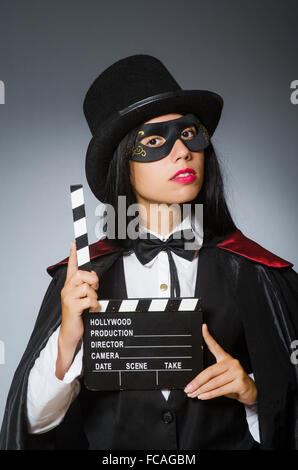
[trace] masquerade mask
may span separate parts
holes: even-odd
[[[146,162],[159,160],[167,156],[170,152],[177,139],[180,139],[189,150],[194,151],[198,151],[206,148],[209,144],[209,135],[207,130],[203,124],[202,125],[194,114],[188,114],[177,119],[161,122],[143,124],[139,129],[132,152],[131,160]],[[165,138],[165,142],[161,143],[161,139],[159,139],[158,146],[154,147],[149,146],[150,139],[147,138],[146,145],[140,141],[149,136],[157,136]],[[189,127],[194,126],[195,130],[188,129],[188,132],[192,132],[192,137],[184,137],[180,134]]]

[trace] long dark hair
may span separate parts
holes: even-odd
[[[200,191],[195,199],[188,202],[194,211],[195,204],[204,203],[203,224],[216,235],[224,235],[235,231],[237,228],[232,218],[225,199],[223,178],[219,162],[211,142],[204,152],[204,180]],[[102,202],[107,203],[113,206],[115,210],[116,221],[118,221],[118,196],[125,195],[127,207],[132,204],[136,204],[137,202],[130,180],[130,171],[129,160],[139,127],[130,131],[120,142],[114,153],[110,164],[105,187],[105,197]],[[121,239],[118,238],[118,227],[116,222],[115,231],[115,237],[118,243],[123,249],[128,250],[132,249],[133,243],[128,237]],[[126,216],[127,225],[135,216]]]

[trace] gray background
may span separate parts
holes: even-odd
[[[290,83],[298,77],[298,7],[295,1],[189,1],[185,0],[133,1],[9,1],[0,1],[0,79],[6,84],[6,103],[0,107],[1,197],[1,301],[0,340],[5,342],[5,364],[0,366],[0,423],[12,377],[26,346],[50,278],[45,268],[68,256],[70,241],[74,238],[69,193],[69,184],[84,183],[90,244],[96,241],[94,227],[97,221],[94,211],[98,203],[87,185],[84,172],[84,157],[91,136],[81,109],[84,95],[96,76],[115,61],[132,54],[147,53],[159,57],[184,89],[211,89],[222,95],[225,102],[222,117],[213,139],[214,144],[224,168],[227,196],[235,221],[244,234],[280,256],[293,262],[297,271],[297,188],[298,106],[290,102]]]

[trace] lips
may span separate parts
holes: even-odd
[[[191,174],[192,175],[195,175],[195,171],[194,170],[190,168],[186,168],[186,169],[179,170],[172,178],[169,179],[173,180],[176,179],[178,177],[182,179],[183,178],[189,178]],[[193,178],[192,179],[193,181]]]

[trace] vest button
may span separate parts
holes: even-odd
[[[166,411],[168,412],[163,413],[162,418],[164,423],[168,424],[169,423],[173,421],[173,415],[170,411]]]
[[[160,290],[164,291],[168,289],[168,288],[167,284],[164,284],[164,283],[160,285]]]

